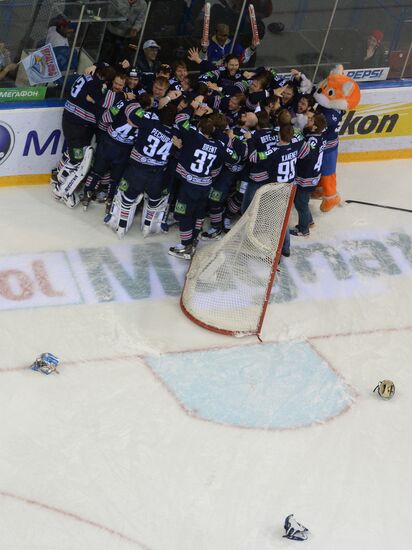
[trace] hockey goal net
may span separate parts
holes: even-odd
[[[230,232],[223,239],[205,246],[198,250],[193,259],[187,274],[181,298],[181,307],[185,314],[193,321],[203,327],[220,333],[239,336],[260,334],[279,260],[295,192],[295,186],[289,183],[281,184],[276,183],[265,185],[258,189],[250,206]]]

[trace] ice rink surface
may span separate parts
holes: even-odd
[[[102,222],[102,206],[92,205],[87,213],[54,202],[47,185],[0,189],[1,202],[0,317],[1,336],[0,435],[0,550],[107,550],[135,548],[143,550],[272,550],[299,547],[317,550],[409,550],[412,515],[412,398],[412,213],[349,203],[321,215],[318,201],[312,204],[316,225],[309,239],[292,237],[292,256],[283,261],[262,331],[263,344],[255,338],[237,339],[210,333],[191,323],[180,311],[178,300],[187,264],[167,255],[167,247],[177,242],[177,232],[143,239],[136,224],[121,242]],[[379,203],[412,210],[411,179],[412,159],[373,163],[339,164],[338,177],[341,198]],[[46,376],[28,368],[37,355],[48,350],[61,358],[60,373]],[[282,538],[284,518],[291,513],[311,531],[308,541],[299,543]],[[396,383],[396,396],[386,403],[371,391],[385,377]]]

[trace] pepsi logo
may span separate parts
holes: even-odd
[[[11,127],[7,124],[1,121],[0,122],[0,165],[5,162],[10,155],[13,149],[15,141],[14,133]]]

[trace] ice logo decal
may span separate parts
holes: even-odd
[[[13,131],[11,127],[7,124],[1,121],[0,122],[0,165],[5,162],[10,155],[13,149],[15,140]]]

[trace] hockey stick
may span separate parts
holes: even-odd
[[[210,4],[208,1],[205,5],[204,10],[203,32],[202,34],[201,45],[202,48],[207,48],[209,44],[209,36],[210,14]]]
[[[375,203],[366,202],[354,200],[346,200],[345,202],[349,204],[352,203],[371,206],[376,207],[383,208],[400,211],[412,213],[412,210],[403,208],[385,205],[383,205]]]
[[[255,14],[255,10],[253,4],[249,4],[249,15],[254,45],[255,47],[260,44],[260,39],[257,24],[256,16]]]

